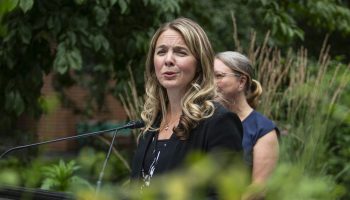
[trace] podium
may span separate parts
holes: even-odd
[[[29,188],[4,186],[0,186],[0,200],[73,200],[75,199],[73,195],[68,193],[61,192],[51,191],[46,190]]]

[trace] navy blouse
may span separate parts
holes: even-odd
[[[244,152],[244,156],[245,160],[250,167],[252,167],[253,163],[253,148],[259,139],[268,133],[274,130],[278,133],[278,130],[274,123],[266,117],[258,112],[254,110],[242,121],[243,129],[243,139],[242,144]]]

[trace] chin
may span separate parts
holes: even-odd
[[[180,86],[176,84],[164,83],[162,84],[161,84],[164,88],[169,89],[177,88]]]

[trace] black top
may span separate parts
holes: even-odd
[[[158,169],[165,169],[162,167],[158,167],[156,166],[161,166],[169,162],[170,162],[172,155],[172,149],[174,149],[176,145],[176,136],[173,134],[170,139],[162,140],[156,140],[157,134],[156,134],[147,150],[143,164],[143,170],[149,174],[149,171],[152,166],[155,167],[155,171],[158,175],[158,173],[163,173]],[[158,159],[154,159],[158,157]]]
[[[131,178],[136,179],[141,179],[145,177],[142,175],[149,175],[151,168],[155,166],[153,174],[163,173],[178,168],[183,162],[186,156],[192,151],[210,152],[215,150],[224,149],[234,152],[241,152],[242,148],[242,140],[243,130],[241,122],[237,115],[229,111],[219,104],[214,102],[215,108],[214,114],[211,117],[201,120],[195,128],[191,131],[188,140],[179,140],[174,133],[170,139],[162,142],[156,141],[157,131],[149,131],[140,137],[138,146],[133,159]],[[155,122],[153,127],[159,127],[160,119]],[[158,155],[157,164],[152,167],[152,163]],[[166,147],[164,149],[164,143],[166,143]]]
[[[157,140],[157,135],[159,134],[155,134],[155,135],[152,139],[151,143],[147,149],[147,153],[146,151],[144,162],[143,160],[141,179],[142,178],[144,182],[144,184],[148,186],[150,183],[151,178],[156,174],[160,174],[166,171],[165,165],[166,166],[171,160],[173,155],[173,153],[176,147],[177,139],[174,133],[169,139],[161,140]]]

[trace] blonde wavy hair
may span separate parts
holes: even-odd
[[[219,59],[221,61],[227,66],[234,72],[237,72],[247,77],[247,81],[245,85],[245,93],[247,101],[250,106],[255,109],[258,106],[259,102],[259,98],[263,92],[262,89],[260,82],[259,82],[251,77],[254,77],[254,70],[250,61],[247,57],[242,54],[238,52],[230,51],[224,51],[226,52],[221,52],[217,54],[216,54],[215,58]]]
[[[187,46],[197,61],[197,67],[195,76],[188,88],[188,89],[181,101],[182,109],[182,114],[180,117],[179,125],[173,130],[176,135],[180,140],[184,140],[188,139],[191,130],[196,127],[198,123],[201,119],[210,117],[214,112],[214,106],[212,101],[216,95],[213,73],[214,71],[213,66],[214,54],[209,40],[203,29],[195,22],[186,18],[179,18],[162,25],[156,32],[151,40],[146,62],[146,83],[145,87],[146,93],[144,108],[141,114],[142,119],[145,123],[145,128],[142,133],[145,133],[149,130],[157,130],[160,128],[152,127],[160,113],[162,116],[166,116],[167,112],[168,98],[165,88],[161,86],[156,76],[153,60],[157,41],[160,35],[165,31],[170,29],[176,31],[181,34]]]

